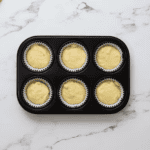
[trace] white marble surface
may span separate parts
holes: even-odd
[[[129,149],[136,150],[150,150],[150,74],[149,70],[150,62],[150,0],[127,0],[123,1],[117,0],[62,0],[27,0],[23,1],[19,0],[3,0],[0,4],[0,76],[1,80],[0,87],[0,150],[71,150],[92,150],[108,150],[112,149],[119,150],[125,150]],[[34,35],[106,35],[115,36],[123,40],[130,50],[131,64],[131,96],[128,104],[123,110],[116,114],[110,115],[37,115],[31,114],[23,110],[17,101],[16,92],[16,58],[17,50],[21,42],[27,38]]]

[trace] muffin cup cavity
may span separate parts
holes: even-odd
[[[59,54],[59,60],[62,67],[66,70],[70,72],[78,72],[84,69],[86,66],[88,62],[88,57],[89,59],[88,53],[84,46],[78,43],[74,42],[70,43],[69,43],[62,47]],[[84,51],[86,55],[86,59],[83,65],[82,66],[82,67],[74,69],[72,69],[68,67],[63,63],[62,58],[62,54],[64,49],[73,44],[74,44],[75,44],[81,47],[82,47],[82,48]]]
[[[123,62],[123,53],[120,47],[117,45],[113,43],[108,43],[110,42],[106,43],[105,43],[99,46],[96,51],[94,56],[94,60],[98,68],[101,69],[106,72],[113,72],[119,69],[121,66]],[[114,47],[119,51],[121,56],[121,60],[119,64],[114,68],[112,69],[106,69],[100,66],[97,61],[97,54],[100,48],[101,48],[106,46],[110,46]]]
[[[72,78],[65,80],[61,85],[59,91],[59,97],[63,104],[68,107],[71,108],[77,108],[83,105],[84,105],[87,100],[88,96],[88,89],[86,85],[83,81],[76,78]],[[68,81],[72,81],[77,82],[83,85],[86,91],[86,95],[85,98],[81,103],[77,104],[69,104],[63,99],[62,94],[62,89],[64,84],[68,82]]]
[[[42,42],[34,42],[28,46],[27,47],[24,52],[23,59],[24,63],[27,67],[29,69],[34,72],[40,72],[44,71],[49,68],[52,63],[53,59],[53,55],[50,47],[46,44]],[[35,68],[30,65],[29,64],[26,57],[27,56],[27,52],[30,50],[31,46],[35,45],[33,44],[41,45],[47,48],[47,49],[50,53],[50,60],[47,66],[43,68],[39,68],[41,69],[38,68]]]
[[[122,85],[121,84],[121,83],[114,79],[110,78],[107,78],[103,80],[98,83],[95,88],[95,92],[93,93],[95,93],[95,97],[99,104],[106,108],[113,108],[120,104],[124,96],[124,90]],[[121,92],[121,96],[120,97],[116,103],[110,105],[102,103],[98,98],[97,95],[96,90],[99,85],[104,82],[106,81],[117,81],[115,82],[119,83]]]
[[[51,102],[53,92],[51,87],[49,83],[47,83],[49,82],[41,78],[35,78],[30,80],[29,80],[25,85],[23,89],[23,95],[24,99],[26,102],[27,103],[32,107],[35,108],[42,108],[50,103],[50,100]],[[45,103],[41,104],[35,104],[28,99],[27,94],[27,90],[28,86],[32,83],[34,83],[35,82],[40,82],[45,84],[49,89],[49,97]]]

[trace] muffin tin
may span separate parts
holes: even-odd
[[[115,37],[107,36],[35,36],[27,39],[21,44],[18,50],[17,57],[17,94],[18,100],[20,104],[26,111],[37,114],[110,114],[115,113],[119,111],[125,107],[129,99],[130,91],[130,58],[128,49],[124,42],[119,39]],[[61,86],[64,82],[70,78],[77,79],[85,83],[88,91],[86,102],[79,107],[67,107],[62,101],[60,97],[60,90]],[[122,86],[124,93],[123,97],[120,103],[113,107],[105,107],[100,104],[97,100],[95,96],[95,89],[98,83],[105,79],[113,79],[119,82]],[[62,65],[60,61],[60,53],[62,48],[69,43],[77,43],[85,48],[87,52],[88,58],[87,62],[83,69],[78,71],[69,71],[65,69]],[[51,99],[47,104],[42,107],[33,107],[29,104],[24,96],[24,88],[27,83],[33,79],[42,79],[47,82],[48,82],[51,87],[52,92]],[[24,60],[24,54],[28,47],[34,43],[43,43],[49,47],[51,51],[53,57],[52,61],[49,66],[45,69],[41,71],[36,71],[29,69]],[[112,71],[106,71],[97,66],[95,59],[95,55],[98,48],[102,45],[107,44],[105,43],[110,43],[119,47],[122,53],[122,62],[120,66],[116,69]]]

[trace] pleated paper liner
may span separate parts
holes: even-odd
[[[120,104],[124,96],[124,90],[122,85],[121,84],[121,83],[114,79],[110,78],[107,78],[103,80],[98,83],[95,88],[95,97],[100,105],[101,105],[106,108],[113,108]],[[116,82],[120,85],[117,86],[119,87],[121,92],[121,96],[120,97],[116,103],[112,104],[108,105],[110,104],[105,104],[99,100],[98,96],[97,98],[97,94],[96,90],[99,85],[104,82],[106,81],[111,81]]]
[[[77,108],[81,106],[86,103],[88,96],[88,89],[86,85],[82,80],[75,78],[71,78],[66,80],[61,84],[59,91],[59,97],[63,104],[69,108]],[[62,89],[65,83],[69,82],[70,81],[71,81],[79,83],[83,85],[85,89],[85,91],[86,91],[84,100],[80,103],[78,104],[70,104],[66,102],[62,96]]]
[[[23,95],[24,99],[28,105],[29,105],[33,108],[42,108],[48,105],[50,102],[51,101],[53,92],[51,86],[48,82],[49,81],[44,80],[46,79],[39,78],[36,78],[29,80],[25,85],[23,89]],[[42,104],[35,104],[28,99],[27,93],[27,89],[30,84],[35,83],[37,82],[40,82],[45,84],[48,88],[49,90],[48,99]]]
[[[86,66],[88,62],[88,57],[89,59],[88,53],[84,46],[76,42],[71,42],[62,47],[59,55],[59,60],[62,67],[66,70],[70,72],[78,72],[84,69]],[[86,59],[83,65],[79,68],[72,69],[68,67],[63,63],[62,58],[62,54],[64,49],[74,44],[82,48],[84,51],[86,55]]]
[[[44,71],[48,69],[52,63],[53,59],[53,54],[50,47],[46,44],[42,42],[31,42],[33,43],[29,45],[25,50],[23,57],[24,63],[27,67],[29,69],[34,72],[40,72]],[[27,60],[26,55],[27,57],[27,52],[30,50],[31,46],[35,45],[36,44],[40,46],[44,46],[50,53],[50,60],[47,66],[43,68],[35,68],[30,65]]]
[[[123,53],[120,47],[117,45],[113,43],[108,43],[110,42],[103,44],[98,47],[95,53],[94,60],[98,68],[103,70],[105,72],[112,72],[118,70],[121,66],[123,62]],[[120,62],[115,68],[111,69],[106,69],[100,66],[97,61],[97,54],[100,49],[106,46],[111,46],[117,49],[120,53],[121,57],[121,61]]]

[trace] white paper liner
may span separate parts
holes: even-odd
[[[61,100],[63,104],[70,108],[77,108],[81,106],[87,101],[88,95],[88,89],[84,82],[83,81],[76,78],[71,78],[63,82],[60,88],[59,93],[60,100]],[[74,81],[82,84],[83,85],[84,85],[86,91],[86,95],[85,98],[81,103],[77,104],[69,104],[65,101],[61,95],[62,88],[64,83],[67,83],[69,81]]]
[[[94,94],[95,92],[95,97],[100,105],[101,105],[107,108],[111,108],[115,107],[119,104],[120,104],[124,96],[124,90],[122,85],[121,84],[121,83],[114,79],[110,78],[107,78],[101,81],[96,85],[95,91]],[[98,98],[96,92],[97,87],[102,83],[108,80],[111,81],[109,80],[114,81],[115,81],[120,84],[121,95],[117,102],[113,104],[110,105],[102,103]]]
[[[47,105],[47,103],[48,105],[51,100],[52,96],[52,93],[53,95],[52,89],[49,83],[45,80],[41,78],[34,78],[36,79],[32,79],[28,81],[24,87],[23,92],[23,96],[25,101],[32,107],[37,108],[41,108]],[[45,103],[41,104],[35,104],[33,103],[29,100],[28,100],[26,92],[27,88],[30,83],[35,82],[35,81],[38,82],[44,83],[49,89],[49,97],[47,101]]]
[[[49,48],[50,47],[45,44],[46,43],[39,42],[34,42],[28,46],[25,50],[23,57],[24,62],[27,67],[31,70],[35,72],[41,72],[47,69],[51,64],[53,60],[53,55],[51,49]],[[29,64],[27,61],[26,57],[27,53],[27,52],[30,48],[33,44],[34,46],[34,44],[41,45],[47,48],[48,51],[49,49],[50,55],[50,59],[49,63],[46,67],[42,68],[38,69],[40,68],[34,68],[30,65]]]
[[[69,43],[62,47],[62,48],[59,55],[59,60],[61,64],[64,69],[70,72],[77,72],[82,70],[83,69],[84,69],[88,62],[88,53],[84,46],[78,43],[74,42],[73,43]],[[85,62],[82,66],[82,67],[74,69],[69,68],[66,66],[65,65],[62,61],[61,56],[62,58],[62,53],[64,49],[65,48],[69,46],[70,45],[72,44],[75,44],[83,48],[83,49],[86,54],[86,58]]]
[[[95,62],[98,67],[99,68],[106,72],[111,72],[115,71],[119,69],[123,62],[123,53],[120,47],[117,45],[113,43],[106,43],[104,44],[103,44],[97,48],[96,52],[95,53],[95,57],[94,55]],[[97,62],[97,57],[96,59],[97,55],[97,54],[100,48],[105,47],[106,46],[112,46],[116,48],[118,50],[119,50],[121,56],[121,60],[119,64],[117,64],[119,65],[114,68],[112,69],[104,69],[103,67],[99,66],[99,64]]]

